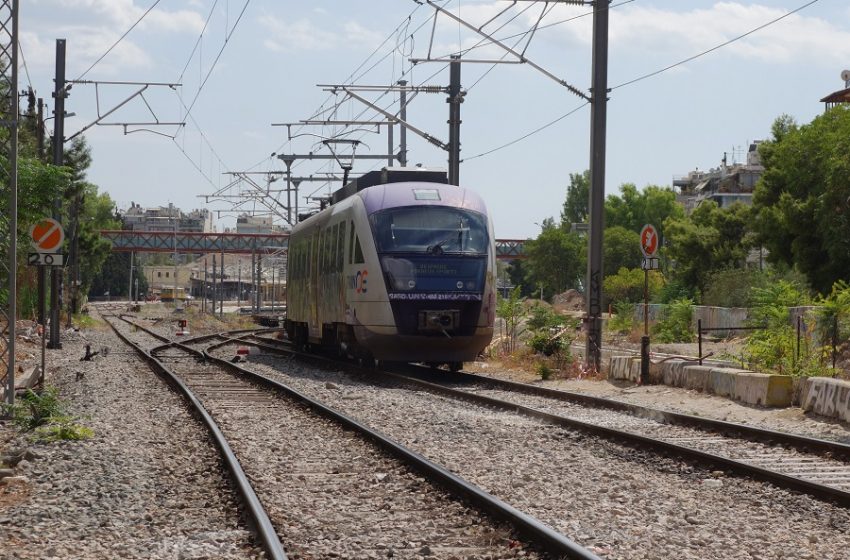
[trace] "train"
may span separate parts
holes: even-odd
[[[496,308],[495,244],[492,221],[482,198],[471,189],[447,184],[445,171],[402,168],[386,168],[364,174],[333,194],[327,207],[296,224],[290,233],[287,278],[287,315],[283,325],[290,340],[300,349],[324,349],[363,361],[425,363],[435,367],[447,366],[455,372],[477,357],[492,341]]]

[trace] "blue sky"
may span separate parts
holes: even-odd
[[[126,136],[121,126],[96,126],[85,132],[95,157],[88,177],[125,209],[132,201],[147,207],[171,202],[185,209],[205,206],[204,194],[239,192],[225,172],[283,170],[283,163],[269,154],[323,152],[320,139],[340,133],[338,129],[311,127],[289,142],[284,128],[270,125],[307,119],[323,108],[340,118],[374,119],[376,114],[355,101],[341,101],[315,84],[390,84],[403,77],[414,84],[448,85],[448,69],[439,61],[412,65],[409,58],[437,57],[475,46],[482,38],[441,15],[431,37],[434,8],[408,0],[78,0],[31,0],[21,3],[22,89],[30,83],[52,108],[55,38],[67,38],[68,79],[180,83],[180,88],[154,87],[110,116],[105,122],[186,122],[186,126],[134,126]],[[669,185],[674,176],[719,165],[724,152],[740,162],[749,141],[768,137],[774,118],[787,113],[803,124],[824,110],[818,99],[844,86],[838,74],[850,65],[850,5],[841,0],[822,0],[722,48],[654,76],[622,85],[719,45],[810,3],[806,0],[747,1],[616,0],[611,10],[606,193],[617,193],[621,183]],[[461,183],[481,193],[492,212],[498,238],[534,237],[543,218],[559,216],[570,175],[588,168],[590,106],[554,80],[525,64],[471,64],[463,64],[462,147]],[[590,87],[592,19],[586,7],[551,6],[541,24],[569,21],[538,30],[529,45],[518,43],[530,60],[585,93]],[[436,2],[477,26],[508,10],[485,28],[512,45],[536,23],[544,3],[466,0]],[[76,133],[112,107],[139,87],[75,84],[67,101],[66,137]],[[408,106],[408,121],[441,140],[448,140],[448,108],[443,94],[419,94]],[[409,162],[445,168],[446,153],[408,132]],[[362,141],[356,153],[386,154],[387,138],[369,129],[343,136]],[[300,161],[293,168],[300,175],[339,170],[332,163]],[[506,53],[486,44],[464,54],[467,58],[495,60]],[[525,140],[483,156],[476,156],[511,142],[571,111],[575,112]],[[392,94],[366,93],[381,106],[397,110]],[[300,195],[327,194],[328,185],[304,183]],[[383,164],[363,159],[353,169],[362,173]],[[213,210],[230,210],[231,204],[221,199],[208,205]],[[233,212],[222,212],[219,227],[233,225]],[[92,67],[151,7],[155,7],[105,56]],[[251,202],[242,208],[263,208]]]

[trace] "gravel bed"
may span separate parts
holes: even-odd
[[[800,471],[799,460],[807,460],[809,470],[816,465],[820,472],[848,472],[848,463],[782,446],[747,440],[689,427],[672,425],[648,418],[638,417],[624,412],[590,407],[541,396],[490,388],[483,385],[460,385],[453,383],[451,388],[524,406],[555,415],[591,424],[629,432],[712,453],[789,474]],[[844,482],[831,485],[846,489],[850,486],[850,480],[844,478]],[[806,474],[799,477],[807,478]]]
[[[83,333],[63,333],[63,350],[48,350],[47,384],[57,387],[71,414],[81,417],[81,423],[95,430],[93,438],[83,441],[46,444],[28,441],[5,422],[0,428],[0,447],[8,465],[24,457],[13,469],[14,476],[0,482],[0,559],[74,558],[79,559],[176,559],[214,558],[229,559],[264,558],[264,554],[244,525],[233,492],[205,430],[189,414],[181,399],[167,388],[111,331],[87,330]],[[95,350],[109,347],[108,355],[101,353],[91,361],[80,361],[86,343]]]
[[[199,398],[225,434],[277,530],[290,558],[331,558],[368,559],[391,558],[531,558],[541,557],[521,543],[508,527],[499,526],[430,483],[355,434],[293,402],[243,382],[213,366],[176,358],[186,354],[174,348],[156,354],[170,366]],[[130,337],[146,346],[153,340],[143,331],[135,331]],[[130,328],[120,325],[122,332]]]
[[[675,558],[680,559],[844,559],[850,544],[850,512],[801,495],[754,482],[696,468],[649,453],[643,453],[507,413],[501,413],[416,390],[383,385],[363,377],[326,371],[277,356],[251,357],[249,366],[280,380],[367,423],[558,530],[607,559]],[[221,356],[232,356],[232,350],[221,350]]]
[[[752,405],[698,391],[662,385],[635,386],[627,384],[617,384],[591,379],[554,379],[542,381],[539,375],[507,368],[497,363],[473,362],[464,371],[474,372],[480,375],[513,381],[529,383],[549,388],[575,392],[680,413],[751,425],[759,427],[850,444],[850,424],[804,412],[799,407],[781,408],[770,408]]]

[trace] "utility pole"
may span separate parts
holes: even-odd
[[[15,391],[17,292],[17,194],[19,113],[18,94],[18,0],[1,0],[0,5],[0,43],[4,56],[4,63],[0,69],[0,82],[4,87],[0,89],[0,124],[8,132],[0,137],[0,153],[5,161],[0,161],[0,189],[1,227],[6,239],[0,239],[0,248],[8,251],[0,261],[0,277],[4,282],[0,289],[8,290],[4,302],[0,302],[0,322],[5,322],[5,329],[0,327],[0,365],[5,366],[5,389],[6,405],[14,404]]]
[[[399,80],[398,85],[400,86],[399,97],[400,109],[399,118],[406,123],[407,119],[406,107],[407,109],[407,88],[406,90],[407,80]],[[398,156],[401,167],[407,167],[407,128],[404,126],[400,126],[400,148]]]
[[[131,306],[133,303],[133,288],[134,266],[134,256],[135,252],[131,250],[130,255],[130,260],[129,289],[128,302]]]
[[[38,311],[38,322],[42,328],[42,338],[47,337],[46,320],[46,306],[45,302],[46,294],[46,274],[45,267],[39,266],[37,271]],[[44,103],[43,98],[38,98],[37,103],[37,119],[36,128],[37,150],[39,160],[44,162],[45,150],[44,119]]]
[[[601,345],[602,286],[603,274],[602,251],[604,224],[604,200],[606,153],[607,98],[608,32],[609,0],[594,2],[591,103],[590,174],[589,212],[589,252],[586,289],[587,293],[587,302],[585,364],[596,372],[601,370]]]
[[[67,95],[65,80],[66,39],[56,39],[56,58],[54,103],[53,165],[60,166],[64,165],[64,140],[65,99]],[[59,327],[61,303],[61,283],[62,269],[57,267],[51,267],[50,321],[50,335],[48,347],[52,349],[62,349]],[[57,192],[54,198],[53,218],[61,223],[61,206],[62,194]]]
[[[449,126],[448,159],[449,159],[448,180],[449,184],[454,185],[459,185],[460,151],[460,127],[461,123],[460,112],[460,106],[463,101],[463,93],[461,90],[461,63],[459,55],[452,55],[450,65],[450,84],[448,90],[449,95],[446,102],[450,104],[449,118],[448,122]]]

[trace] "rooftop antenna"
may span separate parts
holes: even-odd
[[[842,80],[844,80],[845,84],[845,88],[850,88],[850,70],[845,69],[841,72],[840,76]]]

